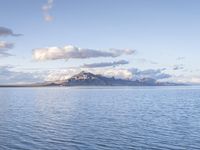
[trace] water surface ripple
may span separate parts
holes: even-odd
[[[82,87],[72,88],[52,87],[54,88],[0,88],[0,149],[5,150],[11,150],[15,149],[26,150],[124,150],[163,149],[191,150],[200,149],[200,87],[117,87],[90,87],[86,88]]]

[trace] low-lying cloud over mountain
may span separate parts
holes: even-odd
[[[76,74],[77,74],[82,71],[90,72],[94,74],[98,74],[108,77],[112,77],[124,79],[131,79],[132,77],[132,73],[129,71],[125,69],[114,69],[110,68],[106,69],[99,68],[101,69],[86,68],[88,69],[80,68],[72,68],[68,69],[64,69],[56,71],[50,71],[48,76],[44,79],[47,81],[51,81],[64,80],[69,78]]]
[[[129,62],[125,60],[118,60],[120,61],[108,62],[94,63],[89,64],[85,64],[82,66],[80,67],[87,68],[96,68],[105,67],[114,66],[112,67],[122,65],[129,64]]]
[[[20,71],[16,71],[16,68],[8,66],[0,66],[0,85],[7,84],[17,84],[32,83],[36,83],[40,82],[41,83],[47,81],[61,81],[66,80],[82,71],[90,72],[94,74],[98,74],[107,77],[114,77],[117,79],[126,79],[136,81],[134,80],[141,79],[153,79],[160,82],[164,81],[179,83],[200,84],[200,76],[196,75],[197,76],[192,76],[182,75],[176,76],[165,73],[165,69],[152,69],[142,70],[135,68],[128,69],[116,68],[106,68],[108,69],[102,68],[76,68],[62,69],[51,71],[45,71],[41,72],[33,71],[28,71],[24,72]]]
[[[164,73],[163,74],[164,69],[155,69],[157,70],[152,69],[144,70],[140,70],[135,68],[129,69],[111,68],[106,69],[100,68],[73,68],[69,69],[65,69],[56,71],[52,71],[48,73],[50,74],[45,78],[45,80],[50,81],[64,80],[69,78],[74,75],[82,71],[90,72],[94,74],[99,74],[108,77],[113,77],[122,79],[126,79],[133,80],[145,78],[151,78],[157,80],[166,79],[171,77],[171,75]]]
[[[179,76],[174,76],[170,81],[170,82],[174,82],[183,83],[191,84],[196,85],[194,84],[199,85],[200,85],[200,75],[177,75]]]
[[[135,51],[136,50],[128,49],[111,49],[108,51],[104,51],[92,49],[83,48],[79,48],[71,45],[68,45],[62,48],[56,47],[51,47],[34,49],[33,52],[33,58],[36,60],[49,60],[66,59],[64,60],[73,59],[84,59],[89,58],[106,57],[118,57],[122,55],[130,55],[134,53]]]
[[[163,72],[163,71],[167,70],[165,68],[161,69],[154,69],[140,70],[136,68],[133,68],[129,70],[133,73],[134,76],[134,79],[149,78],[151,78],[157,80],[166,79],[172,77],[171,75]]]

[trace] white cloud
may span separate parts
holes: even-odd
[[[48,0],[47,2],[42,8],[44,15],[44,20],[49,22],[50,21],[54,20],[52,19],[54,18],[50,15],[49,11],[52,9],[54,0]]]
[[[77,68],[72,69],[74,68],[70,69],[65,69],[54,71],[49,71],[49,73],[46,77],[45,80],[48,81],[62,81],[68,79],[74,75],[80,72],[81,70]]]
[[[51,60],[64,59],[66,60],[74,58],[75,59],[96,58],[99,57],[118,57],[122,55],[130,55],[134,53],[135,51],[136,50],[126,49],[112,49],[109,51],[102,51],[93,49],[81,48],[76,47],[71,45],[68,45],[62,48],[56,47],[51,47],[34,49],[33,52],[33,58],[36,60]]]
[[[96,74],[100,74],[107,77],[113,77],[123,79],[132,79],[133,77],[133,76],[132,72],[126,69],[119,69],[115,68],[112,68],[108,69],[98,69],[94,70],[95,75]]]
[[[180,75],[176,76],[172,76],[169,80],[171,82],[183,83],[188,84],[198,84],[199,86],[200,82],[200,75]]]
[[[161,80],[170,78],[171,76],[172,75],[162,72],[165,71],[165,68],[161,69],[152,69],[140,70],[136,68],[133,68],[129,70],[133,73],[134,77],[134,79],[150,78],[157,80]]]

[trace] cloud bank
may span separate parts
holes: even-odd
[[[138,79],[147,78],[151,78],[156,80],[160,80],[165,79],[172,77],[171,75],[163,72],[165,69],[166,68],[160,69],[152,69],[140,70],[136,68],[134,68],[130,69],[130,70],[134,76],[133,79]]]
[[[180,76],[175,76],[169,80],[172,82],[183,83],[195,85],[196,83],[196,85],[200,85],[200,75],[178,75]]]
[[[114,66],[112,67],[122,65],[129,64],[129,62],[125,60],[118,60],[120,61],[109,62],[95,63],[89,64],[85,64],[82,66],[80,67],[85,68],[96,68],[105,67]]]
[[[53,20],[53,16],[50,15],[49,11],[52,9],[54,0],[48,0],[47,2],[42,8],[44,15],[44,20],[49,22]]]
[[[83,48],[79,48],[71,45],[68,45],[62,48],[58,47],[51,47],[34,49],[33,52],[33,57],[35,60],[42,61],[47,60],[51,60],[66,59],[64,60],[73,59],[84,59],[88,58],[107,57],[118,57],[122,55],[130,55],[134,53],[135,51],[136,50],[128,49],[111,49],[108,51],[104,51],[92,49]]]
[[[1,85],[6,84],[17,84],[30,83],[34,83],[41,82],[43,81],[42,76],[43,75],[39,75],[36,73],[25,72],[13,71],[14,68],[10,66],[0,66],[0,83]]]

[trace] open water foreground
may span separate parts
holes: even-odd
[[[200,149],[200,87],[196,86],[179,86],[175,87],[72,87],[26,88],[0,88],[0,149],[3,150],[129,150],[144,150],[154,149],[163,150],[167,149],[174,150],[187,150]]]

